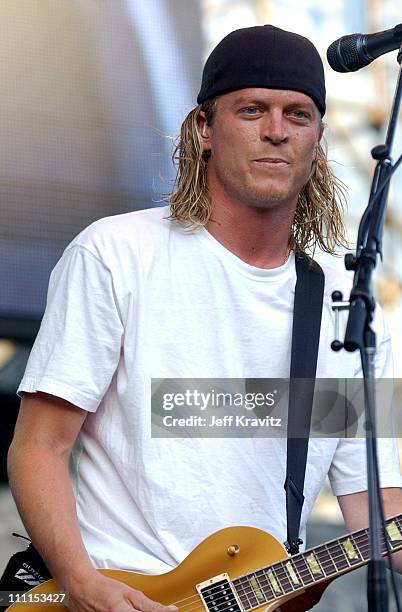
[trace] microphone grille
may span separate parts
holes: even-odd
[[[327,51],[327,57],[329,65],[337,72],[350,72],[357,71],[365,65],[359,52],[361,45],[362,34],[353,34],[351,35],[344,36],[330,45]]]

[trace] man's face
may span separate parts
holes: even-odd
[[[211,154],[208,164],[208,177],[211,196],[223,191],[225,195],[241,204],[261,208],[269,208],[286,205],[295,209],[299,193],[308,181],[316,155],[316,148],[322,134],[322,126],[319,112],[311,98],[299,92],[258,88],[248,88],[223,95],[218,100],[212,125],[206,124],[205,117],[201,117],[199,127],[203,140],[204,150]]]

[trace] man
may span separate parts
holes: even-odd
[[[96,573],[93,566],[161,573],[175,566],[205,537],[225,525],[250,524],[265,529],[284,541],[286,534],[284,483],[286,459],[286,439],[159,439],[151,437],[150,378],[287,378],[289,371],[295,273],[294,251],[317,245],[330,252],[344,240],[338,189],[320,146],[325,102],[323,67],[317,51],[307,39],[268,25],[235,31],[215,48],[205,66],[198,107],[184,121],[178,148],[179,174],[170,209],[160,208],[111,217],[92,224],[69,245],[51,276],[46,313],[19,390],[24,397],[9,460],[11,487],[27,529],[58,584],[69,592],[72,610],[151,610],[155,605],[138,592]],[[309,447],[301,536],[304,540],[306,519],[328,471],[349,531],[367,524],[364,440],[310,440]],[[333,325],[330,296],[334,289],[347,289],[348,281],[327,268],[317,372],[318,378],[359,376],[359,355],[332,353]],[[402,508],[401,484],[396,447],[392,441],[381,441],[381,484],[387,514],[397,514]],[[377,312],[376,327],[378,335],[377,376],[390,376],[389,338],[381,314]],[[67,472],[71,449],[74,496]]]

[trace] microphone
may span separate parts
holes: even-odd
[[[393,28],[376,33],[364,35],[359,33],[344,36],[335,41],[328,47],[327,54],[328,62],[332,69],[338,72],[351,72],[356,71],[369,64],[378,57],[384,54],[397,49],[402,45],[402,24],[399,24]]]

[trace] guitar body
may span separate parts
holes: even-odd
[[[190,609],[196,612],[201,612],[206,609],[197,590],[196,585],[226,572],[231,580],[262,567],[272,564],[288,557],[284,546],[270,534],[257,528],[245,526],[237,526],[223,529],[211,535],[202,542],[174,569],[164,574],[152,575],[122,570],[102,569],[98,571],[109,577],[120,581],[138,590],[142,591],[150,598],[166,605],[175,604],[180,610],[183,605],[183,612]],[[265,603],[254,610],[290,612],[302,612],[318,602],[330,579],[303,591],[289,594],[269,604]],[[66,608],[63,604],[36,603],[18,603],[10,606],[6,612],[65,612]],[[27,592],[31,595],[38,593],[58,593],[57,586],[53,579],[42,584]],[[238,552],[232,555],[228,554],[228,547],[233,545],[238,546]],[[193,598],[191,607],[181,600]]]

